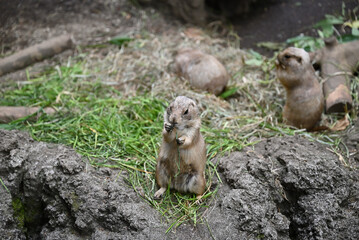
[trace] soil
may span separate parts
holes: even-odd
[[[272,0],[270,5],[267,2],[265,7],[259,7],[254,9],[248,14],[243,17],[237,17],[232,20],[235,29],[241,38],[241,46],[244,48],[254,48],[264,53],[265,53],[264,49],[257,47],[257,44],[261,42],[273,42],[280,43],[284,42],[288,39],[297,36],[301,34],[318,37],[317,30],[313,29],[313,25],[324,19],[326,14],[337,15],[341,15],[343,3],[345,5],[347,10],[353,9],[358,6],[358,1],[352,0],[337,1],[335,0],[324,1],[308,0]]]
[[[210,206],[206,216],[206,222],[197,225],[185,224],[165,235],[167,227],[159,214],[126,184],[126,174],[110,169],[94,169],[72,149],[64,146],[33,141],[25,132],[0,130],[0,178],[4,184],[0,184],[0,235],[10,239],[217,239],[359,239],[359,174],[356,168],[359,164],[358,151],[359,141],[359,121],[342,136],[348,147],[347,163],[343,163],[341,155],[328,150],[327,146],[298,136],[265,139],[254,147],[213,160],[219,162],[219,170],[222,181],[215,202]],[[111,1],[42,0],[14,1],[0,0],[0,10],[6,9],[0,17],[2,24],[0,31],[1,55],[7,55],[51,37],[66,33],[72,33],[78,45],[77,54],[90,45],[101,44],[118,35],[134,36],[144,30],[156,34],[165,34],[182,24],[174,18],[163,18],[161,13],[151,8],[139,9],[125,0]],[[273,29],[268,26],[270,18],[260,11],[255,20],[241,22],[248,30],[242,33],[242,47],[261,41],[274,41],[286,38],[284,34],[296,34],[292,24],[298,26],[298,22],[279,25],[273,22],[272,26],[289,26],[279,35],[273,34]],[[316,6],[317,1],[303,0],[300,5],[291,1],[283,2],[276,11],[270,7],[265,11],[279,17],[270,19],[283,23],[283,11],[291,17],[300,10],[308,13],[300,26],[310,26],[309,16],[316,16],[308,6]],[[53,66],[62,59],[67,59],[73,52],[66,52],[51,59],[35,65],[33,69]],[[312,9],[316,14],[319,9],[338,11],[338,1],[324,1],[321,7]],[[1,81],[27,79],[24,70],[0,78]],[[100,50],[96,49],[96,54],[106,54],[107,48]],[[253,39],[253,28],[258,31]],[[298,28],[300,33],[306,29]],[[238,25],[239,33],[243,29]]]
[[[0,6],[3,10],[1,17],[2,23],[0,26],[0,56],[5,56],[10,55],[20,50],[41,42],[50,38],[64,34],[71,34],[77,46],[75,54],[73,51],[66,51],[40,63],[35,64],[28,69],[36,75],[36,71],[41,71],[48,66],[53,66],[63,59],[67,59],[69,56],[79,54],[83,51],[90,52],[96,55],[103,56],[107,54],[108,48],[101,49],[101,44],[108,44],[109,40],[118,35],[130,37],[134,37],[144,31],[155,34],[162,34],[173,29],[173,25],[180,24],[173,19],[169,21],[165,20],[161,13],[157,13],[153,8],[142,9],[135,6],[126,0],[110,1],[112,0],[99,1],[83,0],[85,1],[70,0],[66,1],[58,0],[18,0],[12,1],[0,0]],[[26,81],[26,72],[23,70],[0,77],[0,79],[15,81]]]
[[[178,24],[177,20],[173,18],[166,7],[161,13],[151,8],[146,8],[145,11],[152,12],[154,16],[160,14],[164,16],[145,20],[141,19],[141,9],[125,0],[113,1],[94,1],[86,0],[82,1],[70,0],[66,1],[56,0],[52,1],[48,0],[37,1],[33,0],[16,0],[12,1],[0,0],[0,9],[2,13],[0,17],[0,43],[2,47],[2,54],[7,54],[42,41],[65,32],[72,33],[80,45],[101,43],[118,34],[132,34],[138,31],[140,25],[149,32],[164,33],[174,24]],[[241,15],[230,16],[228,20],[240,37],[242,49],[253,48],[265,52],[256,45],[261,42],[283,42],[289,38],[297,36],[302,33],[308,35],[313,35],[317,36],[317,32],[311,27],[316,23],[324,18],[326,14],[341,14],[344,6],[347,12],[356,8],[358,4],[357,0],[329,1],[301,0],[272,0],[268,1],[259,1],[251,7],[249,11]]]
[[[215,159],[214,162],[219,161],[219,172],[222,180],[215,201],[209,206],[203,223],[198,223],[195,227],[190,224],[183,224],[166,234],[167,224],[161,220],[161,215],[141,198],[126,182],[126,173],[106,168],[94,169],[72,149],[64,146],[33,141],[25,132],[0,130],[0,174],[3,184],[0,188],[0,234],[8,239],[207,239],[345,239],[359,239],[359,172],[344,166],[337,154],[328,150],[326,146],[298,136],[266,139],[251,148],[247,148],[240,152],[234,152],[224,157]],[[349,139],[359,139],[356,131],[354,136]]]

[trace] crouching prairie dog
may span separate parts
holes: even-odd
[[[172,189],[185,193],[196,193],[198,198],[204,193],[206,184],[205,180],[206,150],[205,142],[200,131],[201,122],[199,114],[199,110],[195,102],[191,99],[184,96],[179,96],[169,105],[164,114],[164,126],[162,131],[163,139],[159,155],[157,159],[156,174],[156,181],[160,188],[154,195],[155,199],[161,197],[166,190],[168,186]]]
[[[283,111],[283,119],[288,124],[300,128],[304,128],[308,130],[312,130],[320,119],[323,111],[324,103],[322,88],[317,79],[315,73],[313,66],[311,64],[309,55],[305,50],[297,48],[291,47],[286,49],[278,55],[276,62],[276,68],[277,76],[281,83],[285,87],[286,93],[286,102]]]
[[[207,91],[216,95],[218,95],[223,92],[228,82],[229,77],[225,68],[213,55],[205,54],[198,50],[190,49],[184,49],[178,50],[177,54],[175,58],[175,68],[177,73],[182,76],[189,81],[190,85],[195,88]]]

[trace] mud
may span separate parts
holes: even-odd
[[[134,192],[132,188],[126,184],[126,173],[111,169],[94,169],[80,156],[73,150],[65,146],[33,141],[25,132],[0,130],[0,176],[4,184],[0,188],[0,234],[8,239],[210,239],[359,239],[359,171],[343,165],[337,155],[328,150],[327,146],[299,137],[270,138],[250,148],[214,160],[219,162],[219,169],[223,183],[219,187],[215,202],[211,204],[205,215],[204,222],[194,226],[189,223],[183,224],[166,235],[168,223],[162,221],[160,214]]]

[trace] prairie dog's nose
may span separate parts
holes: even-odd
[[[170,119],[169,119],[172,124],[177,124],[176,117],[175,116],[171,116]]]

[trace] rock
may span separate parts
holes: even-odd
[[[266,239],[359,239],[359,173],[343,166],[336,155],[327,150],[325,146],[315,142],[311,142],[301,137],[268,138],[255,146],[254,150],[248,148],[241,152],[234,153],[222,159],[219,166],[226,180],[232,189],[229,195],[220,196],[222,212],[236,216],[238,220],[236,228],[241,231],[245,230],[258,234],[254,237],[262,237]]]
[[[225,88],[227,84],[229,77],[225,68],[213,55],[205,54],[198,50],[190,49],[180,49],[175,58],[175,67],[178,74],[182,76],[189,81],[190,85],[195,88],[207,91],[216,95],[219,95]]]
[[[25,132],[0,130],[0,177],[6,187],[0,185],[0,234],[7,239],[210,239],[359,239],[359,172],[343,166],[337,155],[327,150],[325,145],[299,137],[286,137],[266,139],[254,146],[214,160],[219,162],[219,171],[222,181],[214,201],[210,202],[203,221],[195,226],[185,223],[166,234],[169,225],[161,220],[161,215],[135,193],[131,187],[126,184],[125,177],[115,170],[104,168],[97,170],[88,165],[75,151],[66,146],[33,141]]]
[[[90,166],[73,150],[65,146],[33,141],[27,134],[15,131],[6,131],[0,130],[0,177],[12,195],[1,186],[1,223],[0,234],[15,239],[25,239],[25,237],[32,239],[126,239],[162,239],[167,228],[160,221],[160,214],[139,197],[135,193],[124,181],[123,176],[115,181],[118,172],[113,170],[110,176],[94,169]],[[23,219],[19,222],[14,214],[12,205],[16,201],[23,212],[17,217]]]
[[[347,152],[348,150],[349,156],[348,161],[350,166],[355,166],[356,169],[359,169],[359,118],[357,118],[355,124],[350,126],[346,131],[344,136],[342,138],[345,145],[341,144],[340,146],[341,146],[343,152]]]

